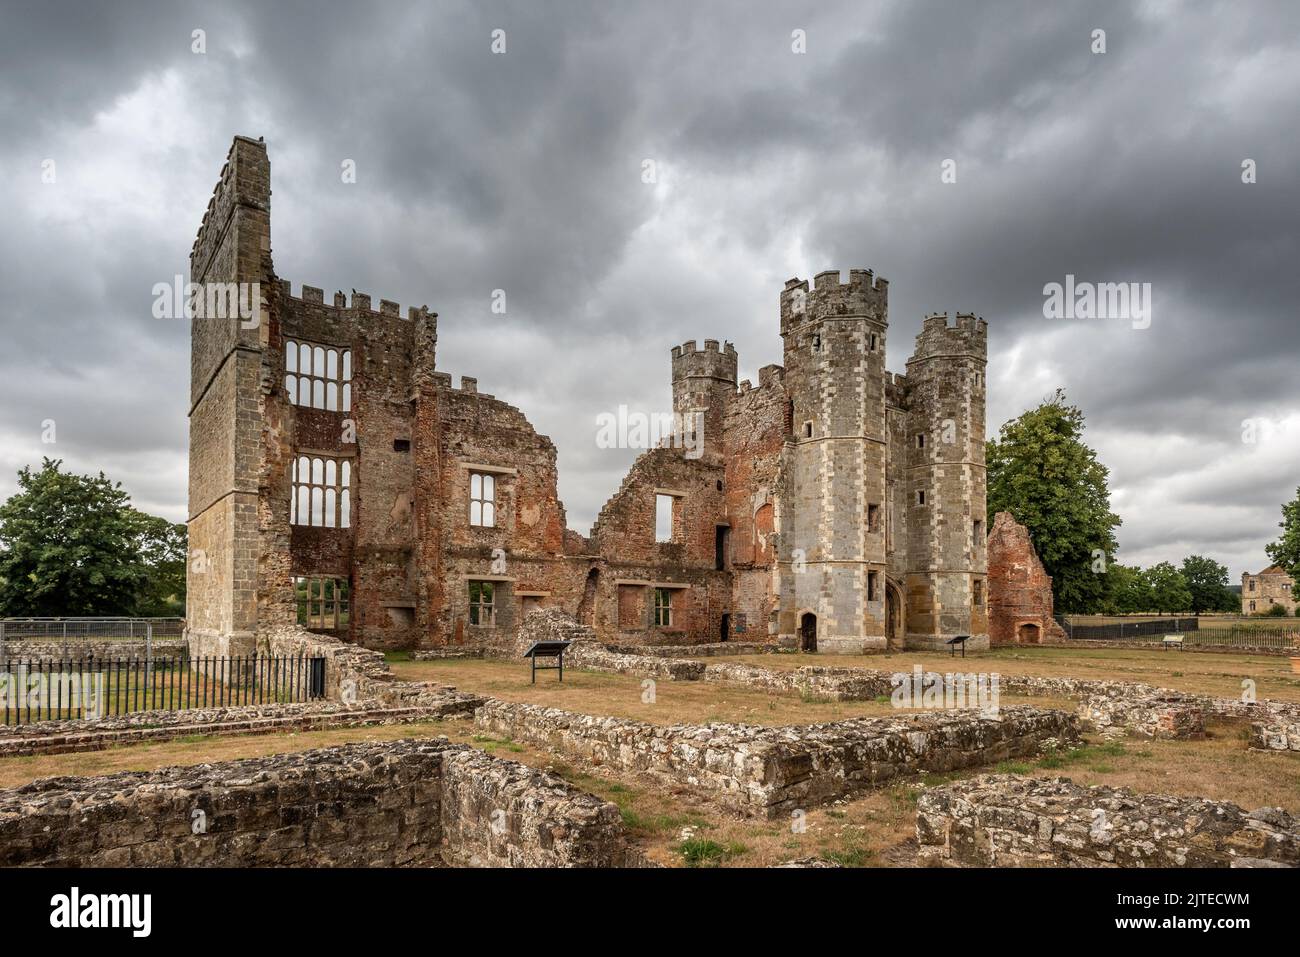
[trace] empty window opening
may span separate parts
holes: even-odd
[[[973,604],[979,606],[983,604],[983,582],[980,578],[973,581]]]
[[[291,525],[350,528],[350,504],[351,460],[301,455],[294,458],[292,467]]]
[[[805,438],[811,438],[813,435],[813,422],[810,420],[804,423],[803,428],[803,434]]]
[[[822,342],[820,334],[813,334],[812,339],[812,348],[813,352],[820,352],[822,348]]]
[[[660,543],[671,543],[677,540],[678,511],[679,507],[677,496],[662,494],[656,494],[655,531],[655,542]]]
[[[410,451],[411,447],[411,441],[408,439],[394,439],[393,444],[393,451],[401,453],[406,453]]]
[[[926,438],[924,433],[920,433],[916,435],[916,446],[919,450],[925,448],[925,438]]]
[[[727,567],[727,558],[729,535],[730,530],[728,526],[719,525],[715,527],[715,570],[725,570]]]
[[[878,572],[874,571],[869,571],[867,575],[867,601],[877,601],[879,597],[878,592]]]
[[[347,628],[349,623],[349,583],[346,579],[311,577],[294,577],[294,583],[296,596],[298,624],[311,630],[342,630]]]
[[[917,495],[916,504],[923,507],[926,503],[926,492],[923,490],[918,490]]]
[[[343,350],[289,340],[285,341],[285,389],[290,402],[295,405],[331,411],[350,411],[352,369],[351,350]]]
[[[672,627],[672,589],[655,588],[655,627]]]
[[[495,583],[488,581],[470,581],[468,585],[469,589],[469,617],[471,625],[480,626],[491,626],[495,624]]]
[[[880,506],[877,504],[868,504],[867,512],[868,532],[874,533],[879,531],[880,513]]]
[[[973,521],[973,535],[974,541],[977,546],[983,541],[983,524],[982,520],[977,519]]]
[[[487,527],[495,527],[495,476],[488,473],[470,472],[470,526]]]

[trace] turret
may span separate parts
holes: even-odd
[[[723,425],[727,403],[737,390],[738,356],[732,343],[709,339],[700,350],[693,339],[671,349],[673,410],[687,429],[697,428],[696,419],[702,414],[704,451],[706,457],[722,454]]]

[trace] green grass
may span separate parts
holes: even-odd
[[[1106,757],[1117,757],[1127,754],[1125,746],[1122,742],[1114,741],[1096,745],[1088,745],[1072,748],[1064,752],[1048,749],[1038,762],[1039,768],[1050,769],[1057,769],[1079,764],[1089,765],[1091,770],[1107,773],[1115,769],[1111,766],[1104,764],[1100,759]]]
[[[845,868],[859,868],[867,866],[874,853],[872,850],[858,845],[849,845],[842,849],[830,850],[823,851],[821,855],[824,859],[834,862]]]
[[[493,753],[498,750],[504,749],[513,753],[522,753],[527,749],[523,746],[518,744],[511,739],[499,739],[483,735],[475,735],[470,739],[483,750],[489,753]]]
[[[678,851],[683,857],[688,867],[717,867],[724,861],[745,853],[747,849],[744,845],[737,842],[729,842],[724,845],[710,839],[697,837],[682,841],[678,846]]]

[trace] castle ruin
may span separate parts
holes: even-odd
[[[297,297],[273,269],[270,235],[270,166],[263,141],[236,137],[193,246],[190,277],[194,284],[257,284],[261,308],[254,320],[195,318],[192,322],[189,512],[188,634],[194,654],[246,654],[268,630],[295,622],[369,647],[390,649],[485,644],[510,638],[528,611],[550,606],[569,611],[609,642],[674,644],[778,640],[811,651],[850,653],[939,646],[956,635],[970,635],[972,649],[988,645],[984,454],[986,323],[973,315],[927,317],[904,375],[886,372],[888,283],[867,269],[789,280],[779,295],[783,364],[761,368],[757,385],[737,380],[737,353],[730,343],[691,341],[671,349],[673,411],[702,441],[665,443],[640,454],[586,537],[569,529],[557,491],[556,448],[516,407],[436,368],[438,315],[421,306],[401,315],[397,304],[303,286]],[[656,536],[656,516],[665,516],[668,534]]]

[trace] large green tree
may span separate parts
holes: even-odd
[[[18,473],[18,491],[0,506],[0,616],[103,616],[177,613],[175,609],[184,605],[185,528],[135,510],[120,485],[103,476],[80,476],[61,471],[61,461],[46,459],[38,472],[26,467]]]
[[[1278,524],[1283,533],[1277,541],[1266,545],[1266,551],[1272,561],[1288,573],[1293,583],[1293,596],[1300,601],[1300,488],[1297,488],[1296,499],[1282,506],[1283,520]]]
[[[1193,599],[1192,593],[1185,579],[1176,566],[1167,561],[1158,563],[1145,570],[1144,575],[1148,584],[1152,610],[1160,614],[1172,614],[1191,610]]]
[[[1181,572],[1191,596],[1190,608],[1197,615],[1207,611],[1226,612],[1240,609],[1240,599],[1228,588],[1228,568],[1210,558],[1193,554],[1182,561]]]
[[[1107,581],[1105,593],[1100,608],[1105,614],[1135,614],[1149,611],[1153,606],[1149,581],[1142,568],[1113,563],[1107,567],[1106,574]]]
[[[989,527],[996,512],[1007,511],[1026,526],[1047,572],[1052,576],[1056,610],[1062,613],[1093,612],[1104,606],[1108,581],[1105,569],[1116,549],[1115,529],[1122,521],[1109,508],[1108,471],[1098,460],[1095,452],[1082,441],[1084,415],[1078,407],[1068,404],[1064,391],[1059,389],[1052,398],[1002,426],[998,439],[987,442],[988,485],[987,498]]]

